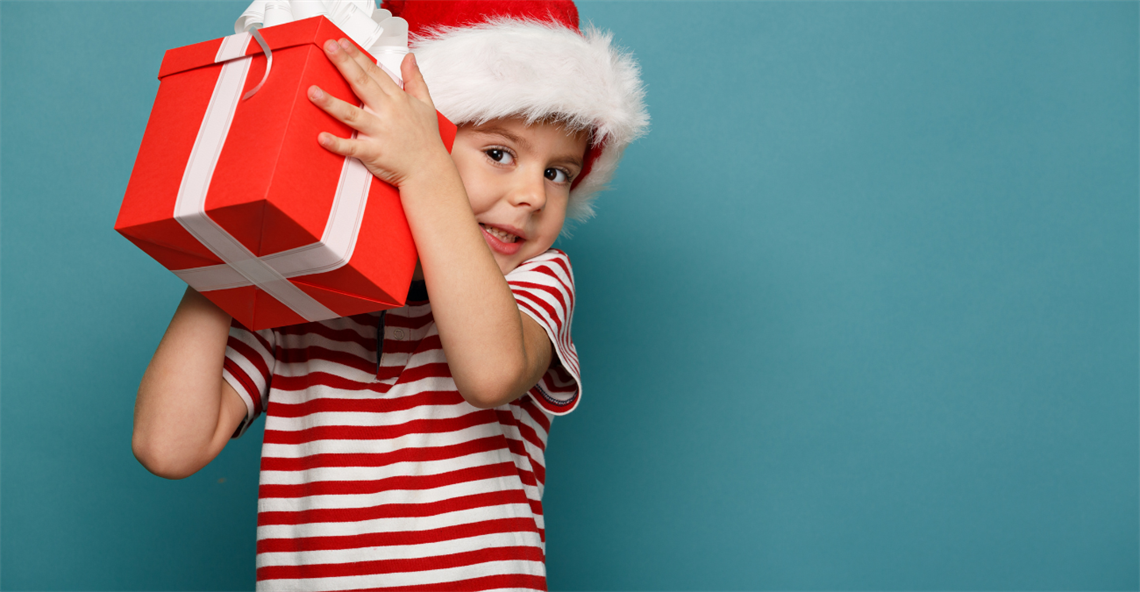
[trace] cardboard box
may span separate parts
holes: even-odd
[[[403,306],[418,257],[396,188],[374,178],[357,160],[340,157],[320,147],[316,138],[322,130],[347,138],[353,131],[312,104],[305,93],[312,84],[345,101],[360,103],[321,48],[322,42],[346,36],[323,16],[260,30],[273,59],[264,85],[248,99],[240,98],[262,81],[267,61],[260,44],[245,33],[167,51],[160,69],[160,85],[115,229],[247,327],[256,330]],[[456,127],[440,115],[441,136],[450,151]]]

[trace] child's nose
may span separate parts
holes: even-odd
[[[528,176],[520,181],[514,188],[509,198],[512,204],[519,207],[527,207],[534,211],[539,211],[544,207],[546,200],[546,189],[545,176],[538,176],[537,181],[532,176]]]

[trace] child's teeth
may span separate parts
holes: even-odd
[[[483,226],[487,231],[501,240],[509,243],[514,242],[517,237],[513,235],[499,229],[487,226]]]

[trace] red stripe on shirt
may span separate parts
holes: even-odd
[[[261,412],[262,403],[258,388],[251,379],[238,364],[227,357],[223,363],[223,368],[229,372],[240,384],[252,401],[253,407],[252,418],[256,418]]]
[[[357,508],[345,508],[315,509],[291,512],[283,511],[262,511],[258,517],[258,526],[279,525],[296,525],[316,523],[355,522],[388,518],[428,517],[459,511],[503,505],[535,503],[528,499],[522,489],[490,492],[452,498],[430,503],[413,503],[387,504]]]
[[[403,384],[414,382],[427,378],[451,378],[450,370],[446,362],[441,363],[429,363],[413,368],[406,368],[400,376],[398,383]]]
[[[375,367],[375,358],[369,359],[351,353],[334,350],[314,345],[310,345],[303,348],[291,348],[281,347],[277,348],[276,357],[278,363],[291,364],[297,364],[308,363],[315,360],[332,362],[344,365],[362,371],[368,371]]]
[[[548,435],[551,425],[550,417],[543,413],[539,407],[529,400],[520,398],[516,400],[521,408],[525,410],[534,421],[543,428]]]
[[[405,592],[473,592],[486,590],[513,589],[523,589],[544,590],[548,588],[544,577],[525,574],[510,574],[479,577],[436,584],[428,584],[409,586],[372,588],[349,590],[343,592],[385,592],[398,590]]]
[[[248,344],[232,336],[227,339],[227,347],[231,348],[246,360],[254,367],[264,380],[268,380],[270,376],[270,370],[263,356]],[[257,336],[260,341],[261,336]]]
[[[365,348],[374,348],[374,328],[377,321],[370,319],[366,322],[358,317],[352,319],[357,322],[361,328],[373,329],[372,335],[349,328],[335,329],[321,323],[309,323],[282,327],[276,330],[283,336],[303,336],[307,337],[318,336],[330,341],[355,343]]]
[[[393,489],[416,490],[432,489],[462,483],[512,475],[516,474],[516,468],[513,462],[503,462],[497,464],[473,467],[432,475],[401,475],[376,480],[358,481],[320,481],[298,484],[264,484],[259,487],[259,499],[272,498],[297,498],[318,495],[353,495],[372,494]]]
[[[529,288],[533,291],[540,291],[548,294],[556,300],[561,311],[567,310],[567,305],[563,295],[563,291],[552,286],[529,282],[517,281],[510,284],[516,286]],[[562,315],[559,315],[555,318],[561,319]]]
[[[534,520],[528,517],[517,517],[491,520],[416,531],[401,531],[341,536],[335,536],[264,539],[257,543],[257,553],[275,553],[279,552],[294,553],[313,551],[354,549],[372,547],[413,545],[446,541],[507,532],[538,532]]]
[[[263,457],[261,467],[262,471],[299,471],[327,467],[380,467],[402,462],[427,462],[451,459],[477,453],[500,449],[505,438],[497,435],[446,446],[415,448],[404,448],[385,453],[318,454],[296,458]]]

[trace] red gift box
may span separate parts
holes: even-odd
[[[263,80],[267,62],[262,46],[248,32],[167,51],[159,72],[160,86],[116,223],[115,229],[247,327],[256,330],[403,306],[418,257],[396,188],[376,179],[358,160],[338,156],[320,147],[315,138],[322,130],[347,138],[353,131],[312,104],[305,93],[312,84],[349,103],[360,104],[352,90],[321,49],[323,41],[347,37],[325,17],[317,17],[260,30],[271,53],[271,69],[260,89],[247,99],[241,98]],[[457,128],[439,115],[441,135],[449,151]]]

